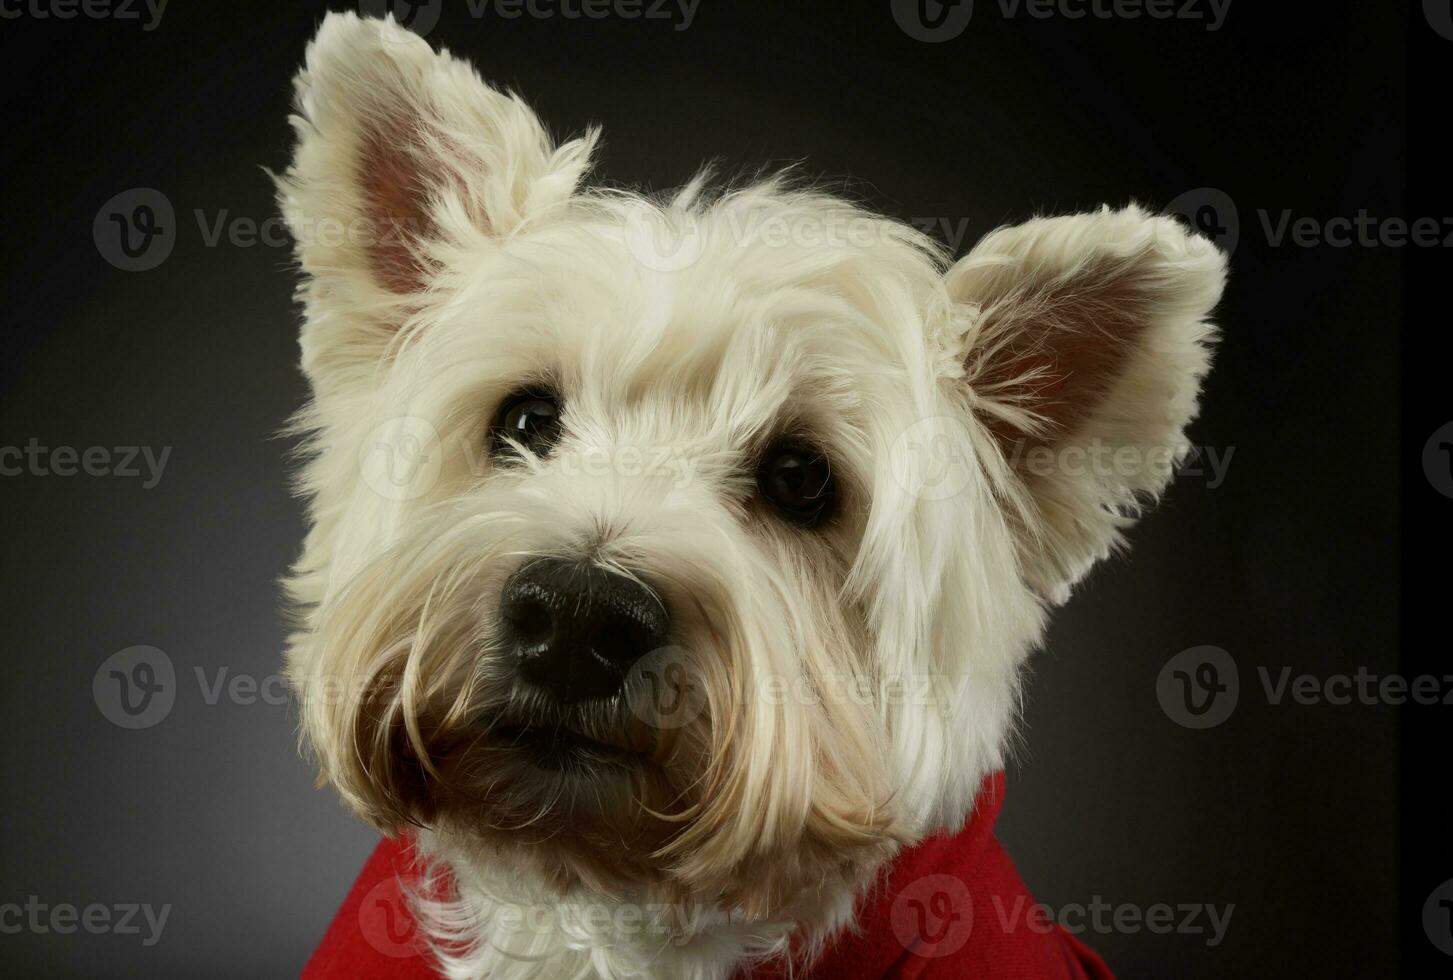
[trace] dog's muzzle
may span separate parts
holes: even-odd
[[[500,616],[507,648],[514,656],[520,678],[564,705],[609,698],[620,690],[631,668],[640,658],[666,645],[670,619],[663,604],[645,584],[624,575],[585,563],[544,557],[527,562],[508,579],[501,595]]]

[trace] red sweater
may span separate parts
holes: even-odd
[[[1095,953],[1041,914],[992,830],[1003,800],[1003,773],[986,779],[973,816],[959,834],[934,836],[903,852],[869,892],[858,900],[858,930],[841,935],[816,962],[791,972],[778,963],[739,974],[741,980],[777,980],[781,978],[848,980],[990,978],[1008,980],[1112,980],[1112,974]],[[374,851],[302,974],[304,980],[438,980],[440,973],[414,943],[414,927],[398,886],[398,875],[412,875],[412,853],[404,839],[384,839]]]

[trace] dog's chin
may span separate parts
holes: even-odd
[[[680,827],[660,817],[655,808],[667,809],[679,792],[651,755],[621,739],[603,738],[552,722],[493,724],[487,737],[443,773],[448,787],[437,787],[425,826],[449,839],[481,867],[515,860],[563,894],[581,885],[606,894],[621,894],[662,881],[665,870],[654,857]]]
[[[805,826],[794,840],[771,849],[742,825],[759,825],[760,810],[705,805],[702,786],[712,780],[710,725],[666,729],[621,721],[630,713],[599,705],[592,710],[499,711],[430,746],[435,763],[430,778],[417,787],[423,800],[412,821],[430,834],[431,844],[460,872],[523,875],[563,896],[582,888],[610,896],[651,895],[653,901],[721,903],[753,919],[777,916],[827,881],[851,881],[886,854],[897,837],[886,819],[856,828],[823,821]]]
[[[636,882],[655,875],[649,855],[667,842],[676,826],[659,815],[679,802],[681,781],[691,775],[674,769],[672,759],[660,757],[661,742],[626,725],[585,724],[581,719],[551,715],[497,717],[441,755],[426,824],[498,849],[523,849],[552,866],[574,868],[595,884]]]
[[[497,747],[518,757],[540,772],[554,776],[561,775],[580,780],[616,779],[650,763],[649,756],[637,746],[622,738],[601,738],[558,723],[544,722],[540,723],[515,723],[495,726],[490,736]]]

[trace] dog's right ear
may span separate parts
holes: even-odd
[[[308,48],[305,65],[294,80],[296,148],[290,169],[277,181],[281,208],[296,240],[296,254],[305,275],[309,320],[304,336],[304,365],[318,357],[377,356],[425,293],[439,286],[437,272],[457,250],[487,248],[567,201],[587,169],[596,132],[556,148],[532,111],[516,96],[489,88],[469,64],[438,51],[392,21],[329,13]]]

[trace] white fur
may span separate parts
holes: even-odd
[[[1170,477],[1169,468],[1123,478],[1021,473],[1003,436],[1006,427],[1055,447],[1086,439],[1179,458],[1209,357],[1207,317],[1225,278],[1221,255],[1175,223],[1131,207],[1001,228],[952,267],[936,244],[905,226],[779,179],[715,195],[699,179],[670,201],[582,187],[595,134],[556,147],[522,101],[490,90],[471,69],[389,22],[329,15],[297,80],[297,156],[278,189],[304,274],[303,362],[314,396],[299,418],[311,529],[288,587],[299,617],[287,659],[307,741],[351,808],[387,832],[419,822],[421,850],[455,890],[419,898],[449,977],[726,977],[744,961],[822,945],[850,921],[853,900],[903,844],[966,820],[983,777],[1003,765],[1025,659],[1042,635],[1047,613]],[[586,805],[576,784],[534,785],[528,772],[435,753],[441,736],[524,703],[500,661],[493,613],[502,581],[525,558],[545,554],[585,557],[658,583],[681,620],[682,645],[709,698],[702,723],[659,740],[660,773],[591,786],[599,831],[636,825],[643,800],[680,790],[685,807],[651,848],[586,846],[550,807]],[[785,526],[753,498],[753,461],[771,435],[804,430],[827,450],[845,495],[842,515],[818,531]],[[360,182],[373,145],[396,151],[427,185],[427,221],[408,247],[417,286],[381,279],[369,235],[325,236],[323,227],[358,229],[371,208]],[[1067,430],[1034,397],[1044,374],[1034,357],[1063,334],[1107,329],[1127,325],[1115,371]],[[523,383],[548,377],[566,396],[567,432],[555,456],[500,468],[481,449],[493,406]],[[383,494],[359,461],[405,435],[429,457],[414,486]],[[499,808],[448,805],[425,817],[410,812],[409,780],[472,780]],[[961,466],[962,490],[940,500],[905,435]],[[570,461],[620,458],[647,450],[670,472],[581,474]],[[664,915],[662,929],[626,930],[581,919],[582,906]],[[502,907],[544,908],[545,931],[508,929]],[[770,698],[761,693],[776,678],[826,696]],[[653,263],[664,228],[690,247]],[[700,752],[696,784],[672,767]],[[798,231],[856,228],[846,240]],[[855,680],[871,697],[839,696]],[[1014,349],[1015,371],[995,370]]]

